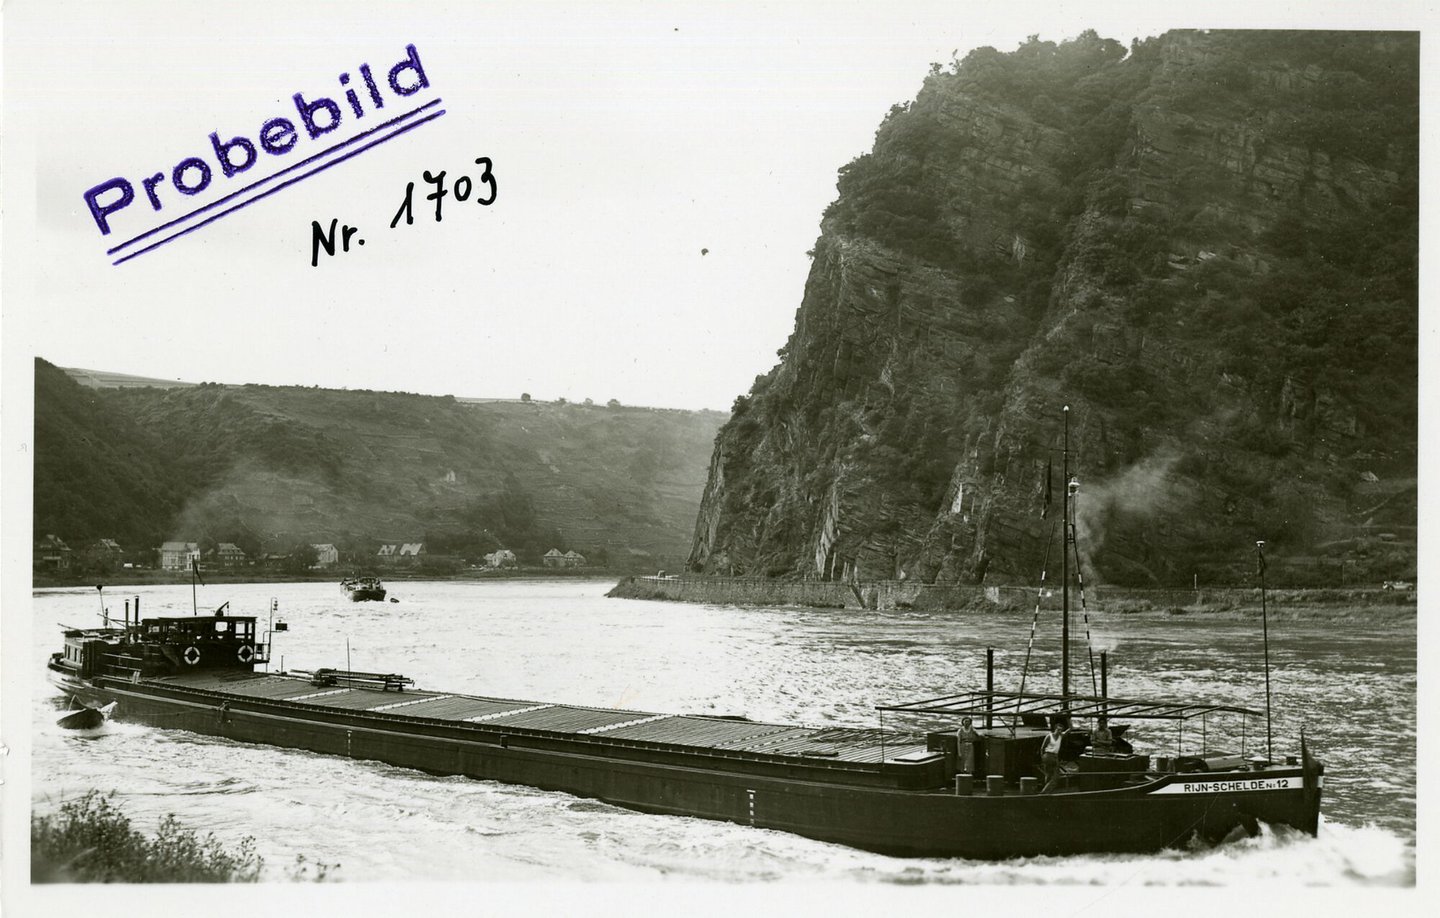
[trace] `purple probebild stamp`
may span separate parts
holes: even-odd
[[[112,176],[83,191],[85,203],[101,236],[119,235],[125,238],[105,251],[117,265],[167,243],[445,114],[415,44],[406,44],[403,55],[391,65],[374,68],[367,62],[337,75],[338,90],[301,90],[291,94],[291,106],[281,113],[257,117],[255,128],[232,134],[233,129],[211,131],[202,143],[149,174]]]

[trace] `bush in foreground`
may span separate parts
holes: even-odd
[[[153,839],[132,829],[129,819],[107,797],[93,791],[62,805],[58,814],[32,817],[31,844],[31,882],[131,882],[257,882],[264,860],[254,852],[254,838],[246,837],[233,852],[224,848],[210,833],[202,838],[193,830],[182,827],[173,814],[165,817]]]

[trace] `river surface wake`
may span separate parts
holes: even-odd
[[[1412,886],[1415,881],[1416,789],[1416,635],[1414,626],[1288,621],[1270,627],[1276,753],[1298,749],[1299,729],[1328,769],[1319,838],[1280,828],[1218,846],[1145,856],[1039,858],[998,863],[886,857],[776,832],[702,820],[646,815],[567,795],[121,723],[93,735],[68,733],[54,725],[63,696],[44,679],[44,659],[61,645],[59,624],[98,625],[94,590],[58,589],[34,592],[33,807],[40,815],[91,789],[111,792],[136,827],[150,832],[166,813],[229,844],[253,835],[271,880],[294,876],[296,856],[334,866],[328,878],[339,881],[837,881],[864,884],[1219,886],[1256,883],[1289,886]],[[421,688],[658,712],[742,715],[761,721],[874,726],[873,705],[984,687],[984,648],[996,648],[998,688],[1016,688],[1030,629],[1030,615],[744,608],[605,599],[610,582],[568,581],[394,582],[395,603],[350,603],[333,584],[231,584],[200,588],[202,613],[229,599],[231,614],[256,615],[264,626],[272,596],[291,630],[277,634],[270,668],[346,667],[361,670],[405,673]],[[1091,680],[1086,645],[1109,651],[1111,695],[1172,697],[1265,707],[1258,622],[1092,614],[1074,627],[1082,692]],[[119,618],[124,598],[140,595],[146,616],[189,614],[190,586],[115,588],[107,592],[111,615]],[[1044,619],[1032,654],[1028,689],[1052,690],[1058,668],[1058,623]],[[1175,725],[1140,722],[1128,734],[1141,751],[1173,752]],[[1211,747],[1264,748],[1263,722],[1242,737],[1215,724],[1202,740]]]

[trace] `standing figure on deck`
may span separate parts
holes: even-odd
[[[1057,782],[1061,774],[1061,769],[1059,756],[1062,748],[1065,731],[1064,724],[1057,718],[1051,725],[1050,733],[1045,737],[1042,747],[1041,764],[1045,782],[1041,792],[1049,792]]]
[[[976,744],[981,740],[981,736],[973,729],[971,717],[963,717],[956,734],[957,744],[957,773],[964,775],[974,775],[976,771]]]

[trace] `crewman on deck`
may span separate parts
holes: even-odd
[[[957,744],[957,773],[964,775],[974,775],[976,768],[976,743],[981,740],[981,736],[973,729],[971,717],[963,717],[956,734]]]
[[[1099,754],[1109,754],[1114,752],[1114,737],[1108,725],[1108,718],[1100,717],[1091,737],[1092,751]]]
[[[1050,733],[1045,737],[1042,747],[1041,764],[1045,782],[1041,792],[1048,792],[1057,782],[1061,774],[1060,755],[1066,730],[1062,722],[1057,718],[1051,725]]]

